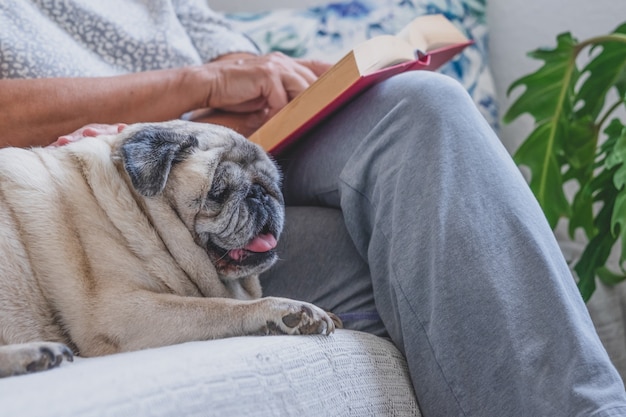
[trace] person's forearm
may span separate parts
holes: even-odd
[[[129,123],[167,120],[179,117],[183,113],[203,106],[206,98],[197,88],[197,71],[193,68],[155,71],[111,77],[95,78],[64,78],[9,80],[0,80],[0,146],[44,146],[49,144],[61,135],[69,133],[89,123]]]
[[[208,64],[177,69],[154,71],[110,77],[92,78],[57,78],[13,80],[0,80],[0,146],[43,146],[54,142],[59,136],[69,134],[88,124],[107,124],[163,121],[180,117],[184,114],[197,109],[210,108],[237,114],[211,117],[207,120],[233,127],[245,135],[255,130],[264,120],[277,112],[290,100],[309,86],[326,66],[312,61],[293,60],[281,54],[274,53],[258,57],[248,54],[228,54]]]

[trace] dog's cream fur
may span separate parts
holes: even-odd
[[[62,148],[7,149],[0,150],[0,346],[0,377],[54,367],[64,357],[71,358],[70,350],[86,357],[184,342],[241,335],[278,333],[295,334],[332,332],[335,327],[332,317],[310,303],[262,296],[257,274],[269,267],[276,257],[272,250],[258,256],[258,261],[237,263],[211,251],[209,242],[227,250],[243,246],[264,226],[277,236],[281,231],[283,211],[277,169],[261,149],[226,128],[175,120],[167,123],[131,125],[118,135],[87,138]],[[263,192],[252,204],[240,195],[254,184]],[[227,198],[209,199],[218,178]]]

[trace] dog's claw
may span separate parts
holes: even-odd
[[[329,317],[330,318],[335,329],[342,329],[343,327],[343,323],[341,319],[336,315],[333,313],[328,311],[326,312]]]

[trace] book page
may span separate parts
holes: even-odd
[[[468,40],[460,31],[457,27],[441,14],[429,15],[421,16],[415,19],[396,35],[423,52],[428,52],[440,47],[464,42]]]
[[[369,74],[374,71],[400,63],[415,59],[415,48],[404,40],[396,36],[390,35],[381,35],[370,39],[356,46],[353,51],[359,72],[363,75]]]

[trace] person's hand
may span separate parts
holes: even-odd
[[[53,147],[62,146],[81,139],[85,137],[94,137],[102,135],[116,134],[122,132],[127,125],[123,123],[118,123],[116,124],[90,124],[82,127],[72,133],[60,136],[56,141],[49,145]]]
[[[281,53],[273,53],[263,56],[248,56],[214,61],[204,66],[208,73],[210,86],[208,95],[206,99],[206,107],[223,110],[227,112],[246,113],[258,113],[266,119],[272,116],[317,79],[324,72],[329,68],[330,64],[319,61],[290,58]]]

